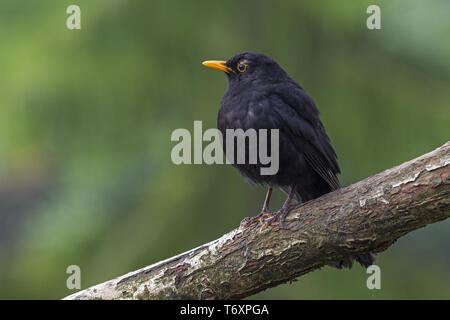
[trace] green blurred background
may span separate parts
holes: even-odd
[[[226,76],[201,66],[201,61],[208,59],[226,59],[241,51],[257,51],[273,56],[316,101],[326,128],[337,151],[342,169],[341,182],[347,185],[430,151],[446,142],[450,136],[450,0],[343,1],[217,1],[59,0],[49,1],[1,0],[0,8],[0,298],[58,299],[74,292],[66,288],[67,265],[80,265],[83,289],[210,241],[236,227],[244,217],[258,213],[265,194],[264,188],[248,186],[231,166],[173,165],[170,158],[172,131],[177,128],[193,129],[193,120],[202,120],[204,128],[215,127],[219,103],[226,87]],[[350,270],[340,271],[327,267],[299,278],[296,282],[267,290],[250,298],[295,299],[326,298],[386,298],[450,298],[450,221],[444,221],[410,233],[377,258],[382,272],[382,290],[366,289],[367,274],[359,265]],[[82,12],[82,29],[70,31],[66,28],[66,7],[78,3]],[[381,6],[382,30],[366,29],[366,8],[370,3]],[[285,196],[277,192],[272,207],[280,206]]]

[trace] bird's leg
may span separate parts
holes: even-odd
[[[264,215],[268,214],[272,214],[269,210],[270,201],[273,189],[273,187],[269,187],[267,191],[264,203],[262,210],[257,216],[249,218],[245,218],[241,223],[241,224],[244,223],[244,226],[247,227],[255,222],[260,220]]]
[[[291,191],[281,209],[279,212],[281,221],[283,221],[285,217],[289,211],[292,200],[294,198],[296,186],[292,187]]]
[[[269,208],[271,196],[272,195],[273,187],[269,187],[268,192],[267,190],[266,197],[264,203],[264,205],[260,214],[263,213],[270,213]]]
[[[295,193],[296,186],[295,186],[293,187],[292,187],[290,192],[288,196],[281,209],[274,214],[266,223],[270,224],[272,222],[276,219],[278,218],[280,223],[283,223],[286,216],[291,208],[291,203],[294,197]]]

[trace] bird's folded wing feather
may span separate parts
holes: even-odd
[[[319,113],[313,101],[301,88],[295,86],[289,87],[284,86],[269,97],[272,108],[292,138],[293,142],[299,150],[299,152],[303,153],[309,165],[334,189],[338,189],[340,185],[336,174],[340,172],[335,153],[330,143],[329,139],[319,118]]]

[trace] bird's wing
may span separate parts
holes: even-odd
[[[280,86],[277,90],[273,90],[269,98],[272,110],[274,110],[277,116],[291,136],[299,151],[303,153],[309,165],[334,189],[338,189],[340,184],[336,174],[340,172],[336,154],[330,143],[329,139],[319,118],[319,113],[312,99],[300,88],[296,86]]]

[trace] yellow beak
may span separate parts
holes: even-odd
[[[232,69],[230,68],[226,65],[226,61],[212,60],[207,60],[209,61],[204,61],[202,64],[210,68],[212,68],[218,70],[223,71],[227,73],[232,72]]]

